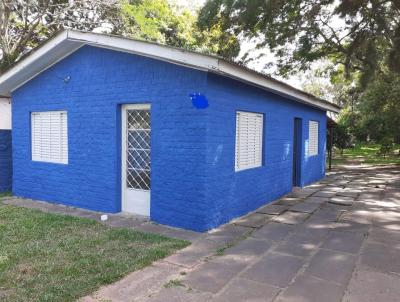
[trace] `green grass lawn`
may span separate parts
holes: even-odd
[[[142,233],[127,229],[110,228],[93,220],[62,215],[44,213],[40,211],[4,205],[0,204],[0,301],[53,301],[73,301],[80,297],[90,294],[102,285],[109,284],[116,281],[128,273],[142,268],[149,265],[156,260],[165,257],[175,251],[189,245],[186,241],[173,239],[158,235]]]
[[[400,147],[399,145],[394,146],[392,152],[384,157],[381,155],[377,155],[381,145],[374,144],[368,145],[357,145],[353,148],[349,148],[344,150],[343,155],[336,151],[336,155],[333,160],[334,165],[346,163],[346,161],[357,160],[361,163],[370,164],[376,164],[380,165],[385,164],[400,164],[400,157],[398,154]]]
[[[11,192],[4,192],[0,193],[0,198],[7,197],[7,196],[11,196],[12,195]]]

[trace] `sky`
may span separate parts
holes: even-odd
[[[309,82],[309,76],[310,72],[299,73],[286,79],[277,77],[273,72],[277,71],[273,68],[269,69],[266,68],[267,63],[273,63],[277,61],[276,57],[266,49],[256,49],[256,41],[245,41],[241,40],[241,51],[238,57],[241,58],[247,51],[250,58],[254,59],[248,63],[248,67],[258,71],[263,72],[274,77],[295,87],[301,89],[304,84]],[[174,3],[181,6],[196,10],[202,7],[207,0],[167,0],[171,3]],[[337,15],[333,15],[330,21],[330,26],[339,32],[340,32],[339,36],[347,35],[346,25],[344,20],[339,18]],[[326,61],[319,61],[312,64],[311,71],[318,69],[327,64]],[[329,85],[330,82],[328,78],[319,78],[318,81],[323,85]],[[335,0],[332,5],[332,8],[337,5],[339,0]],[[261,53],[266,53],[266,55],[259,58]]]
[[[267,63],[276,61],[276,58],[271,53],[267,53],[269,54],[259,59],[255,59],[248,64],[248,67],[260,72],[264,72],[268,74],[273,76],[274,70],[270,70],[264,69]],[[242,55],[249,51],[250,57],[257,57],[260,53],[269,51],[265,49],[261,49],[255,50],[255,41],[241,41],[241,51],[239,57],[244,56]],[[171,4],[175,4],[179,6],[183,6],[195,10],[203,6],[206,0],[168,0]],[[301,88],[303,82],[301,76],[292,76],[287,79],[279,78],[275,75],[274,77],[287,83],[297,88]]]

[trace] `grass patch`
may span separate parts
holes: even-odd
[[[234,246],[234,244],[232,243],[228,243],[228,244],[222,247],[217,249],[215,253],[216,256],[222,256],[224,255],[226,250]]]
[[[185,286],[182,282],[182,281],[178,279],[174,279],[172,280],[171,280],[163,286],[166,288],[179,287],[185,287]]]
[[[0,198],[12,196],[12,193],[10,192],[1,192],[0,194]]]
[[[360,163],[369,164],[380,165],[395,164],[400,165],[400,157],[399,155],[400,145],[393,146],[392,152],[385,156],[379,155],[380,145],[376,144],[365,145],[359,144],[355,146],[356,147],[345,149],[342,155],[337,152],[337,153],[333,159],[333,165],[344,164],[347,162],[356,160]]]
[[[78,298],[90,294],[101,286],[114,282],[130,272],[137,270],[149,265],[156,260],[167,256],[179,249],[186,247],[190,243],[186,241],[169,238],[159,235],[143,233],[127,229],[112,228],[101,224],[93,220],[62,215],[44,213],[36,210],[0,205],[0,301],[53,301],[74,301]]]

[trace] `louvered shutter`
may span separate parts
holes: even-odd
[[[263,130],[263,114],[239,111],[236,114],[236,135],[235,158],[235,170],[237,171],[262,166],[262,152]]]
[[[49,111],[47,112],[35,112],[31,113],[32,133],[32,160],[37,161],[68,164],[68,140],[67,117],[67,112],[63,111]]]
[[[318,155],[318,150],[319,144],[318,140],[319,134],[319,123],[316,121],[309,121],[309,143],[308,147],[309,151],[309,156],[313,156]]]

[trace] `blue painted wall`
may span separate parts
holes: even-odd
[[[83,47],[24,85],[13,93],[13,154],[14,160],[13,191],[15,195],[107,212],[119,212],[121,208],[120,119],[120,104],[151,103],[152,149],[151,219],[156,222],[199,231],[204,231],[245,213],[290,191],[292,178],[293,117],[303,118],[303,139],[308,141],[308,119],[320,120],[320,155],[312,158],[306,156],[306,143],[303,148],[302,185],[323,177],[324,171],[325,113],[244,84],[218,76],[156,60],[94,47]],[[69,165],[35,162],[31,161],[30,130],[30,112],[65,109],[68,113]],[[235,110],[245,110],[265,113],[264,167],[234,173],[234,162]],[[208,103],[206,107],[203,99],[197,105],[192,96],[199,93],[206,96]],[[68,83],[62,80],[69,76]]]
[[[12,183],[12,135],[11,130],[0,130],[0,192],[6,192],[11,191]]]
[[[207,95],[210,101],[207,127],[207,199],[210,203],[209,220],[209,228],[216,226],[256,209],[262,205],[272,201],[292,190],[294,117],[302,118],[302,138],[303,142],[301,158],[301,186],[306,185],[323,177],[325,172],[325,154],[326,112],[291,101],[279,96],[234,80],[215,75],[209,73]],[[263,113],[264,115],[264,140],[263,163],[261,167],[235,172],[235,136],[236,110]],[[308,157],[308,124],[309,120],[319,121],[319,156]]]
[[[190,229],[199,229],[204,225],[205,217],[204,206],[205,150],[206,111],[195,109],[188,95],[194,92],[204,93],[207,81],[206,73],[146,58],[99,48],[84,47],[44,72],[14,92],[13,97],[14,164],[13,191],[15,195],[107,212],[119,212],[121,207],[120,136],[120,105],[126,103],[151,103],[152,144],[152,172],[151,215],[154,220],[181,226]],[[66,110],[68,113],[69,165],[35,162],[31,161],[30,132],[30,111]],[[69,83],[64,83],[63,78],[71,76]]]

